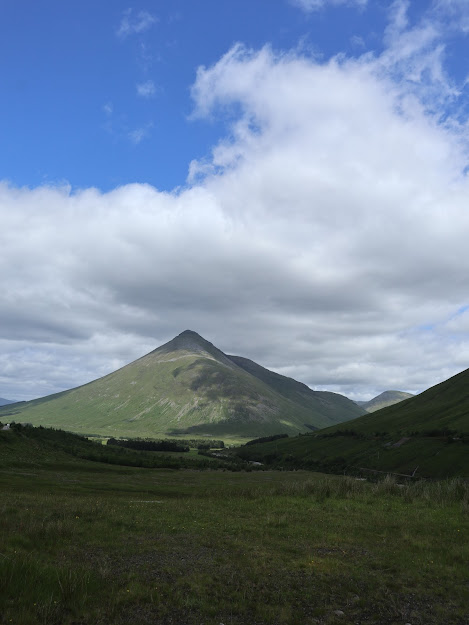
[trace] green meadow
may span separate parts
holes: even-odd
[[[235,625],[363,623],[381,625],[453,624],[466,625],[469,621],[469,485],[459,480],[398,485],[391,477],[374,484],[348,477],[329,476],[303,471],[239,471],[125,467],[68,457],[61,449],[44,457],[37,452],[0,462],[0,624],[5,625],[105,625],[176,624]]]

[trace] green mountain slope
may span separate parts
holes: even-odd
[[[354,402],[334,393],[317,393],[290,379],[268,371],[250,361],[227,356],[195,332],[185,331],[170,342],[117,371],[84,386],[36,400],[0,408],[0,421],[12,420],[79,432],[118,436],[174,436],[191,434],[204,437],[249,438],[283,432],[293,434],[327,426],[356,417],[364,412]]]
[[[282,466],[299,467],[338,472],[364,469],[411,474],[415,471],[417,476],[442,477],[457,475],[469,476],[469,369],[416,396],[391,406],[340,425],[333,426],[315,434],[242,448],[238,453],[244,458]]]
[[[412,394],[400,391],[394,391],[386,391],[366,402],[357,402],[360,406],[370,413],[395,404],[410,398],[414,396]]]

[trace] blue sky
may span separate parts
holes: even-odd
[[[85,1],[57,1],[37,2],[18,0],[3,2],[0,38],[0,51],[3,91],[0,108],[2,150],[0,164],[1,176],[19,187],[67,181],[75,188],[95,186],[105,191],[130,182],[147,182],[161,189],[169,190],[184,183],[190,161],[205,155],[224,130],[222,114],[210,120],[195,121],[190,118],[193,107],[190,91],[198,66],[211,66],[237,41],[255,50],[267,44],[278,50],[302,49],[324,59],[341,52],[354,55],[362,54],[364,49],[380,51],[387,17],[387,2],[370,3],[367,8],[325,6],[322,10],[306,13],[284,0],[204,0],[200,2],[146,2],[133,6],[122,0],[108,4]],[[138,95],[139,84],[147,95]],[[123,23],[129,26],[119,33]]]
[[[0,398],[29,399],[82,384],[130,362],[188,328],[197,331],[228,353],[243,355],[316,388],[337,391],[356,399],[367,399],[389,388],[417,393],[469,366],[468,236],[469,158],[468,89],[469,63],[469,4],[464,0],[247,0],[114,3],[4,0],[0,25],[0,294]]]

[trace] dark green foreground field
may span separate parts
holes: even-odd
[[[388,479],[377,485],[349,478],[301,472],[246,472],[148,469],[115,466],[75,459],[49,462],[23,459],[0,464],[0,623],[5,624],[89,625],[192,624],[310,624],[314,623],[439,624],[467,624],[469,620],[469,487],[462,482],[418,483],[400,486]]]

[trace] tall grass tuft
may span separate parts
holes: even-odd
[[[64,622],[64,611],[75,613],[79,613],[89,594],[93,594],[102,586],[102,580],[89,567],[72,564],[62,566],[45,563],[39,554],[11,554],[0,558],[0,586],[2,590],[2,594],[10,606],[21,605],[28,607],[37,617],[37,622],[58,625]],[[24,615],[24,623],[29,622]]]
[[[401,495],[401,490],[400,486],[397,482],[396,478],[392,475],[387,474],[384,479],[380,481],[373,485],[373,493],[379,496],[397,495]]]
[[[443,507],[458,503],[462,505],[464,510],[469,510],[469,482],[461,478],[454,478],[435,482],[421,481],[399,483],[394,475],[389,474],[379,481],[374,483],[350,476],[334,476],[322,475],[310,480],[289,481],[261,487],[252,485],[245,485],[241,488],[227,492],[227,499],[256,499],[280,496],[301,497],[312,497],[321,503],[329,498],[344,499],[356,499],[364,496],[375,498],[397,497],[402,499],[407,503],[411,503],[417,500],[428,502],[432,507]],[[207,491],[207,496],[212,496]]]

